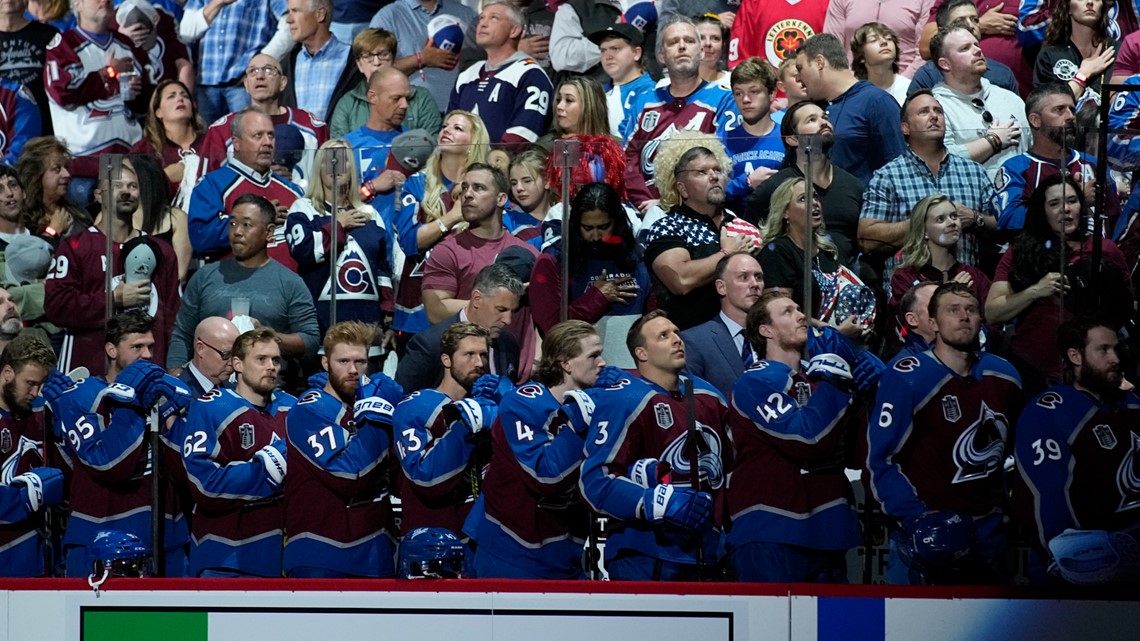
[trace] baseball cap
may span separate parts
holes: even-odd
[[[51,246],[45,241],[35,236],[27,234],[17,236],[10,241],[4,251],[5,260],[4,275],[5,282],[21,285],[32,282],[41,281],[45,278],[51,261],[52,253]]]
[[[531,275],[535,262],[535,256],[531,249],[515,245],[503,249],[497,257],[494,262],[505,266],[512,270],[519,279],[524,283],[530,282]]]
[[[592,33],[588,36],[589,40],[595,44],[600,46],[605,39],[615,36],[620,37],[628,41],[634,46],[641,46],[644,41],[644,37],[641,31],[636,27],[627,23],[618,23]]]

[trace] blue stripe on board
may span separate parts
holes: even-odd
[[[817,602],[817,641],[885,641],[885,601],[881,598],[856,598],[818,597]]]

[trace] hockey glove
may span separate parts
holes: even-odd
[[[328,372],[319,372],[307,378],[307,383],[310,389],[323,389],[328,383]]]
[[[370,377],[361,375],[356,395],[356,400],[360,400],[373,397],[381,397],[395,407],[402,400],[404,393],[403,388],[391,378],[381,372]]]
[[[287,473],[287,451],[286,440],[279,439],[255,453],[255,457],[263,464],[266,470],[269,482],[275,487],[281,487]]]
[[[852,385],[852,376],[849,364],[846,360],[835,354],[825,354],[814,355],[809,362],[804,374],[811,380],[823,380],[829,382],[843,390],[849,390]]]
[[[566,416],[568,425],[575,433],[584,438],[589,429],[592,419],[592,415],[595,409],[595,403],[586,391],[576,389],[567,391],[563,397],[562,410]]]
[[[183,413],[195,399],[189,387],[177,378],[167,374],[152,383],[148,392],[153,393],[155,401],[159,403],[159,417],[164,421],[172,416]]]
[[[644,488],[649,489],[657,487],[659,484],[668,482],[668,477],[671,470],[669,463],[660,461],[653,458],[647,458],[636,461],[630,468],[629,477],[635,483]]]
[[[614,386],[626,376],[626,372],[620,368],[613,366],[604,366],[596,379],[595,387],[606,388]]]
[[[387,429],[391,428],[395,404],[400,402],[402,395],[402,387],[383,374],[377,374],[372,379],[362,376],[357,392],[357,399],[354,405],[354,417],[357,422]]]
[[[167,374],[159,365],[140,359],[130,364],[118,374],[113,385],[108,388],[108,395],[121,402],[147,410],[154,406],[157,390],[150,390],[154,383]]]
[[[38,467],[13,478],[10,485],[14,487],[22,487],[25,505],[30,512],[35,512],[43,506],[57,505],[62,502],[64,478],[61,470],[49,467]]]
[[[849,364],[855,363],[859,352],[858,348],[855,343],[845,336],[834,327],[826,325],[821,327],[809,327],[806,349],[809,358],[824,354],[835,354]]]
[[[459,400],[451,404],[458,416],[458,420],[469,430],[472,435],[477,434],[483,430],[490,428],[496,418],[498,410],[498,404],[488,397],[474,397]]]
[[[868,351],[860,351],[856,359],[852,373],[853,379],[859,392],[867,392],[875,388],[886,369],[886,365],[876,356]]]
[[[41,394],[48,405],[52,408],[65,391],[73,385],[74,381],[59,370],[53,369],[49,374],[41,389]]]
[[[508,377],[491,374],[485,374],[478,379],[473,385],[470,396],[473,398],[484,398],[492,400],[496,404],[501,403],[502,398],[514,390],[514,385]]]
[[[646,519],[654,523],[666,522],[690,530],[704,530],[710,526],[713,504],[711,496],[704,492],[697,492],[691,489],[668,484],[664,484],[646,490],[643,497],[643,502]]]

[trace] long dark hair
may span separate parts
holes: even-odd
[[[1052,17],[1044,39],[1044,46],[1055,45],[1064,46],[1069,40],[1072,33],[1072,20],[1069,0],[1053,0],[1051,11]],[[1116,4],[1115,0],[1103,0],[1101,14],[1094,29],[1093,44],[1100,45],[1108,39],[1110,10]]]
[[[170,207],[167,189],[167,179],[158,157],[151,154],[138,154],[130,157],[130,162],[133,167],[139,183],[140,193],[140,205],[143,212],[142,231],[152,235],[158,232],[164,220],[168,215]]]
[[[618,194],[612,187],[605,183],[596,182],[588,184],[581,188],[572,200],[569,217],[569,229],[562,232],[569,234],[569,269],[572,274],[577,273],[584,268],[586,260],[592,256],[602,256],[614,259],[623,270],[632,273],[640,259],[632,229]],[[618,239],[615,243],[604,241],[596,245],[587,244],[579,230],[583,214],[595,210],[605,211],[610,217],[612,222],[610,237]]]
[[[1073,177],[1056,174],[1045,179],[1036,187],[1028,201],[1023,229],[1011,245],[1015,258],[1008,281],[1014,292],[1022,291],[1036,283],[1048,273],[1060,271],[1064,242],[1049,224],[1045,210],[1046,194],[1049,188],[1064,183],[1077,196],[1081,210],[1081,217],[1073,236],[1067,239],[1083,239],[1086,233],[1083,220],[1086,215],[1086,203],[1082,188]]]

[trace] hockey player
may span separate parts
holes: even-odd
[[[1033,534],[1037,557],[1031,567],[1030,580],[1041,580],[1042,557],[1066,579],[1074,583],[1097,583],[1140,579],[1140,562],[1134,554],[1118,554],[1113,548],[1130,545],[1135,549],[1140,520],[1140,400],[1134,392],[1121,390],[1123,375],[1117,335],[1111,327],[1093,320],[1076,320],[1061,325],[1058,342],[1066,365],[1066,384],[1052,387],[1028,404],[1019,421],[1015,452],[1017,473],[1014,486],[1015,513]],[[1093,550],[1105,556],[1094,556]]]
[[[383,373],[367,378],[368,349],[375,340],[376,328],[354,321],[335,324],[326,332],[322,364],[328,375],[324,387],[312,387],[301,396],[287,418],[289,483],[285,487],[285,513],[287,537],[284,550],[284,569],[289,578],[390,577],[395,573],[395,537],[388,485],[390,458],[392,412],[402,396],[402,389]]]
[[[885,513],[899,525],[892,531],[887,577],[892,583],[921,582],[987,583],[1002,580],[1006,540],[1000,529],[1004,491],[1003,463],[1012,440],[1013,426],[1023,404],[1020,379],[1014,367],[999,357],[977,351],[981,323],[980,306],[970,286],[952,281],[940,286],[933,292],[929,306],[936,337],[932,350],[898,359],[882,378],[868,429],[869,454],[867,463],[872,491]],[[948,558],[938,558],[937,548],[946,544],[953,549]]]
[[[765,357],[743,375],[732,391],[731,435],[734,457],[726,495],[732,526],[726,542],[735,576],[738,581],[846,583],[846,551],[859,543],[860,529],[845,471],[845,444],[859,417],[854,405],[855,387],[870,388],[882,370],[872,367],[865,376],[859,367],[863,359],[851,341],[838,332],[828,332],[826,351],[812,356],[804,372],[801,361],[809,336],[808,319],[786,293],[768,291],[750,309],[747,320],[747,334],[756,352]]]
[[[488,433],[499,408],[485,385],[486,392],[469,399],[475,384],[487,371],[491,332],[471,322],[461,322],[450,326],[440,340],[440,357],[444,380],[435,388],[413,392],[398,405],[393,416],[395,447],[402,470],[399,481],[402,510],[401,531],[404,535],[420,527],[444,528],[458,535],[479,491],[482,470],[490,451],[476,457],[478,439]]]
[[[176,440],[182,444],[183,461],[194,503],[191,520],[190,575],[204,577],[233,576],[279,577],[282,573],[282,552],[284,521],[284,507],[281,489],[286,473],[285,415],[297,400],[276,388],[281,359],[280,340],[271,328],[260,328],[241,334],[233,344],[233,366],[238,379],[234,389],[214,388],[193,404]]]
[[[726,402],[717,390],[703,380],[679,375],[685,366],[685,346],[674,323],[658,309],[635,322],[628,331],[627,346],[637,365],[638,375],[591,394],[596,407],[586,439],[586,457],[579,481],[583,496],[595,511],[611,517],[605,549],[605,565],[612,580],[694,580],[714,578],[720,540],[720,509],[714,515],[714,504],[724,488],[728,445],[725,432],[728,416]],[[693,467],[698,468],[698,479],[693,479]]]
[[[126,312],[112,318],[107,324],[105,352],[109,360],[106,378],[85,378],[58,392],[45,389],[45,398],[55,413],[55,434],[66,441],[67,454],[74,463],[70,492],[70,511],[63,545],[68,577],[87,577],[86,548],[97,531],[110,528],[126,531],[150,539],[152,494],[151,456],[147,433],[147,415],[157,405],[162,421],[183,411],[193,399],[187,386],[148,361],[154,341],[151,331],[153,319],[143,312]],[[167,524],[164,545],[166,549],[168,574],[178,576],[185,570],[186,523],[168,501]]]
[[[64,478],[60,469],[43,467],[45,442],[42,408],[33,408],[33,401],[52,372],[55,358],[49,346],[32,336],[24,334],[14,339],[0,355],[0,461],[3,481],[0,485],[0,577],[34,577],[44,575],[43,540],[35,516],[40,508],[61,503],[64,493]]]
[[[481,578],[583,579],[582,554],[588,531],[588,514],[579,498],[576,485],[593,402],[582,390],[616,383],[623,377],[621,370],[606,367],[602,355],[602,342],[593,326],[583,321],[567,320],[552,327],[543,341],[543,352],[535,370],[535,381],[521,386],[503,398],[498,419],[492,429],[492,457],[484,480],[483,515],[475,526],[477,545],[475,560],[476,575]]]

